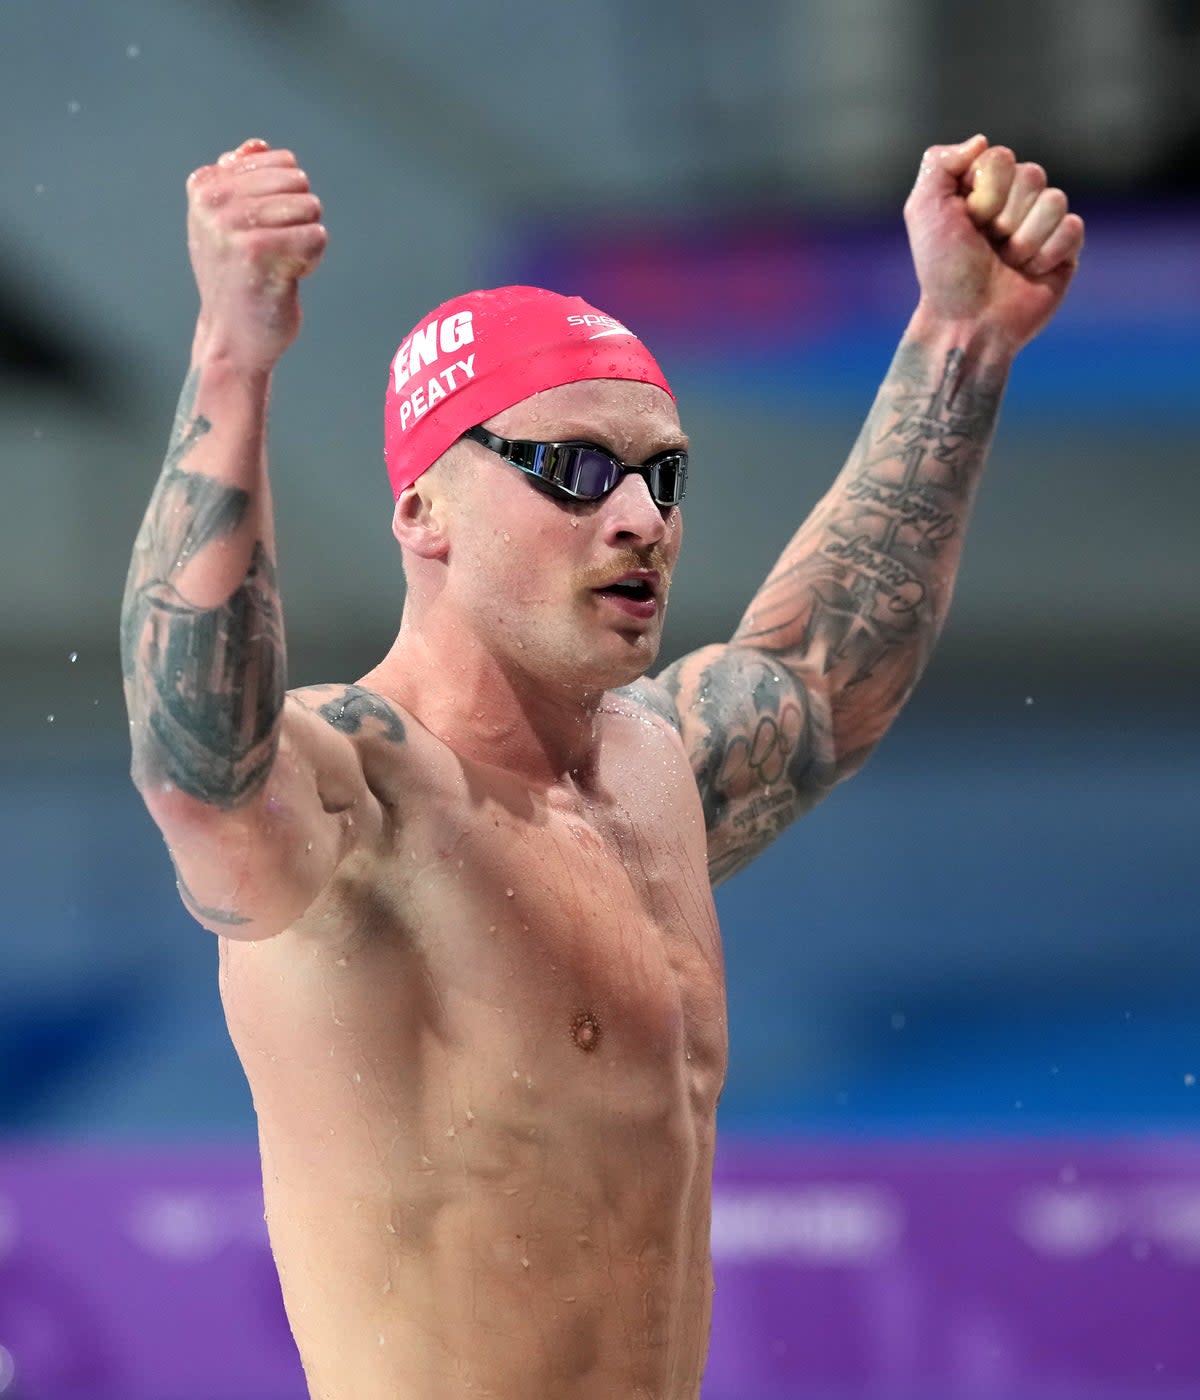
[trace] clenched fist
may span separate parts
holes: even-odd
[[[320,222],[321,206],[291,151],[271,149],[265,141],[253,139],[222,155],[216,163],[194,171],[187,181],[189,253],[201,300],[196,354],[222,356],[242,371],[270,370],[299,333],[301,316],[297,282],[315,269],[327,244],[327,232]]]
[[[932,147],[924,154],[917,180],[905,206],[905,216],[925,309],[946,320],[980,322],[1001,333],[1014,351],[1036,336],[1058,308],[1074,273],[1083,244],[1083,219],[1069,211],[1064,191],[1049,186],[1045,170],[1033,162],[1018,162],[1009,148],[990,145],[981,134],[959,145]]]

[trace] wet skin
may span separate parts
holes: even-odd
[[[271,371],[299,329],[298,283],[319,263],[326,241],[320,206],[293,154],[254,139],[189,177],[189,246],[202,306],[168,456],[134,548],[122,612],[122,658],[136,784],[170,848],[185,905],[221,938],[221,992],[258,1112],[271,1235],[295,1336],[318,1400],[697,1400],[710,1320],[709,1210],[714,1116],[727,1056],[721,960],[709,885],[738,871],[868,757],[912,691],[946,616],[966,528],[1013,357],[1052,317],[1074,274],[1084,228],[1040,168],[979,137],[928,150],[904,211],[922,297],[846,466],[783,551],[728,642],[702,647],[648,682],[681,533],[679,510],[659,511],[636,475],[592,507],[561,507],[475,444],[455,449],[401,495],[394,520],[409,584],[399,636],[361,684],[286,694],[286,662],[265,446]],[[629,463],[681,444],[673,401],[652,386],[593,379],[531,397],[484,424],[501,438],[589,438]],[[631,569],[655,578],[654,609],[607,590]]]
[[[243,487],[218,474],[262,425],[262,403],[214,368],[189,377],[164,471],[134,553],[122,622],[136,781],[170,845],[185,903],[221,940],[221,995],[257,1108],[270,1232],[292,1326],[316,1400],[530,1400],[698,1400],[712,1310],[709,1235],[715,1113],[727,1056],[723,971],[710,885],[737,871],[864,761],[910,692],[945,613],[967,516],[997,412],[1005,367],[917,316],[843,473],[787,547],[729,643],[702,648],[648,681],[681,535],[680,510],[660,511],[636,474],[595,506],[562,506],[478,444],[464,445],[402,494],[394,521],[410,585],[394,647],[361,682],[283,694],[283,633],[263,475]],[[501,437],[590,438],[631,463],[681,442],[673,403],[651,386],[587,380],[524,401],[486,424]],[[630,609],[606,587],[631,571],[656,575],[657,608]]]
[[[613,698],[598,719],[600,758],[591,784],[531,786],[487,765],[462,760],[405,714],[403,744],[370,718],[355,741],[369,782],[392,815],[382,848],[347,861],[307,914],[277,939],[221,942],[221,986],[229,1025],[252,1087],[259,1123],[270,1233],[288,1308],[314,1397],[654,1397],[696,1396],[708,1341],[711,1289],[708,1237],[715,1108],[727,1062],[723,977],[699,799],[677,734],[645,711]]]
[[[470,446],[435,505],[452,543],[409,562],[409,609],[395,648],[361,685],[298,692],[284,712],[330,724],[352,743],[377,822],[291,927],[273,939],[221,942],[221,986],[229,1027],[255,1095],[271,1238],[294,1331],[314,1397],[555,1396],[689,1400],[698,1394],[707,1346],[712,1288],[708,1241],[715,1112],[727,1055],[723,976],[700,798],[677,727],[604,686],[637,678],[657,653],[669,577],[680,547],[679,512],[657,509],[637,476],[594,507],[559,504],[485,450]],[[670,398],[650,386],[582,383],[539,395],[494,421],[513,437],[592,437],[634,462],[683,440]],[[659,578],[653,610],[601,590],[617,573],[652,564]]]

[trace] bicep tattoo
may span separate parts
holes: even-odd
[[[745,647],[708,648],[671,668],[685,718],[684,735],[700,793],[708,836],[710,872],[715,883],[731,876],[769,845],[791,822],[815,805],[834,783],[828,707],[822,697],[811,692],[777,661]]]

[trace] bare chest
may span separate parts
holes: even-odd
[[[726,1069],[727,1037],[723,965],[698,810],[634,800],[588,812],[476,790],[471,799],[431,802],[383,855],[357,861],[340,871],[302,923],[272,947],[244,945],[229,949],[223,990],[230,1019],[252,1028],[256,1040],[290,1040],[270,1053],[293,1062],[296,1048],[318,1076],[351,1066],[386,1087],[388,1096],[469,1080],[479,1102],[546,1110],[556,1102],[595,1121],[618,1099],[630,1113],[656,1117],[673,1104],[707,1117],[715,1107]]]

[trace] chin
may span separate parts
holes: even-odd
[[[626,646],[622,655],[612,659],[609,665],[605,667],[605,678],[600,688],[606,690],[616,689],[632,683],[646,674],[655,663],[660,647],[660,637],[639,634],[633,644]]]
[[[637,645],[623,645],[617,654],[612,647],[605,647],[606,656],[594,652],[588,655],[561,656],[544,668],[544,676],[569,691],[584,693],[601,693],[628,685],[645,674],[653,664],[659,650],[656,638],[652,645],[649,638],[642,636]]]

